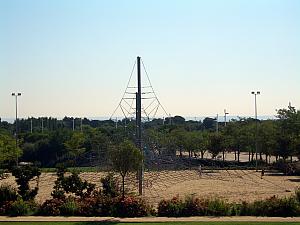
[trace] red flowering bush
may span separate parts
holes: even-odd
[[[149,205],[148,206],[144,200],[132,196],[128,196],[123,198],[119,197],[114,199],[113,200],[111,208],[111,216],[120,217],[139,217],[146,216],[151,214],[152,209]]]
[[[78,209],[78,214],[81,216],[95,216],[96,214],[95,210],[97,201],[98,200],[94,197],[88,197],[90,198],[85,198],[78,202],[79,210]]]
[[[60,199],[55,198],[53,199],[47,200],[40,206],[38,214],[46,216],[59,216],[61,212],[60,211],[61,206],[64,204],[64,201]]]

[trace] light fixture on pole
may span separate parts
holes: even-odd
[[[15,125],[16,127],[15,135],[16,149],[16,164],[18,167],[18,101],[17,101],[19,96],[21,96],[21,93],[12,93],[12,97],[13,96],[15,97],[16,111]]]
[[[251,94],[253,94],[255,98],[255,124],[256,128],[255,133],[255,151],[256,159],[255,157],[256,163],[256,171],[258,171],[257,161],[258,145],[258,139],[257,141],[258,133],[258,128],[257,113],[257,103],[256,96],[259,95],[260,95],[260,91],[252,91]]]

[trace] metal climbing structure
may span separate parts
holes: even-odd
[[[159,100],[150,81],[149,76],[144,63],[142,59],[138,56],[134,63],[126,88],[120,101],[118,105],[113,112],[110,118],[113,119],[117,116],[121,115],[116,113],[121,113],[124,118],[129,119],[134,119],[136,118],[137,100],[136,94],[139,93],[141,94],[141,121],[149,121],[157,117],[159,112],[161,117],[168,117],[169,115]],[[137,76],[133,76],[135,71],[136,71]],[[140,79],[138,78],[140,73]]]
[[[166,116],[168,115],[158,99],[154,91],[144,64],[140,57],[138,55],[136,62],[135,62],[126,88],[122,98],[119,104],[112,114],[111,119],[119,108],[120,108],[122,112],[125,119],[131,119],[135,118],[136,124],[136,145],[140,150],[143,155],[143,148],[142,125],[142,120],[149,121],[153,119],[156,115],[160,107],[162,109]],[[144,164],[139,168],[137,176],[138,178],[138,187],[139,195],[143,195]],[[147,78],[146,82],[142,82],[142,67]],[[136,81],[134,83],[133,75],[136,67],[137,72]]]

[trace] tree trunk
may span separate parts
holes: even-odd
[[[201,159],[205,158],[204,157],[204,151],[201,151]]]
[[[235,160],[235,162],[237,157],[236,154],[236,150],[234,150],[234,154]]]
[[[248,155],[248,161],[250,162],[251,161],[250,158],[250,154],[251,154],[249,150]]]
[[[238,162],[240,162],[240,149],[238,149]]]
[[[259,152],[260,156],[260,160],[262,161],[262,152]]]
[[[293,160],[292,155],[290,158],[290,161],[292,164]]]
[[[225,150],[223,148],[222,156],[223,154],[222,158],[223,156],[223,163],[225,160]]]
[[[266,155],[266,164],[268,164],[268,155],[266,153],[265,157]]]

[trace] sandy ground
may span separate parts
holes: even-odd
[[[233,161],[235,160],[235,156],[233,151],[231,152],[225,152],[224,156],[226,161]],[[248,152],[241,152],[240,155],[240,162],[248,162],[249,160],[249,156]],[[207,150],[204,154],[203,158],[206,159],[212,159],[212,156]],[[269,157],[268,160],[271,164],[272,163],[276,161],[276,157],[275,156],[271,156],[269,160]],[[217,155],[217,159],[222,160],[222,153],[220,153]],[[181,154],[187,157],[188,157],[188,152],[184,152]],[[265,160],[265,156],[266,155],[262,154],[262,159]],[[179,150],[178,152],[177,150],[176,155],[179,156],[180,154]],[[297,160],[297,158],[295,157],[293,157],[293,161]],[[198,153],[198,158],[200,158],[200,153]],[[258,159],[260,159],[259,153],[258,155]],[[254,155],[254,160],[255,158],[255,153]],[[287,159],[290,160],[290,158]],[[236,156],[237,158],[237,155]]]
[[[280,176],[277,174],[271,174],[266,172],[265,176],[261,179],[260,173],[253,170],[207,170],[203,171],[201,177],[198,170],[182,170],[178,171],[145,172],[144,177],[144,196],[147,201],[154,205],[163,199],[169,199],[177,195],[182,198],[188,195],[207,198],[212,197],[218,197],[223,198],[229,201],[252,201],[258,199],[263,199],[275,195],[281,197],[288,196],[294,193],[294,191],[300,184],[300,179],[295,176]],[[51,198],[51,194],[56,178],[55,173],[43,173],[40,178],[39,183],[39,191],[36,199],[40,204],[47,199]],[[79,175],[84,179],[95,184],[100,187],[100,178],[107,174],[103,172],[87,172]],[[133,192],[137,192],[136,174],[132,174],[128,177],[127,188]],[[0,184],[6,184],[16,186],[14,178],[10,175],[5,179],[1,180]],[[35,185],[37,181],[33,181],[30,185]]]

